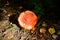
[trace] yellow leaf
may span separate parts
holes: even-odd
[[[46,27],[47,25],[44,21],[42,24],[43,27]]]
[[[55,29],[53,28],[49,28],[48,30],[50,34],[54,34],[55,33]]]
[[[4,11],[2,12],[7,13],[7,11],[3,8],[1,9]]]

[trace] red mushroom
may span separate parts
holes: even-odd
[[[28,10],[26,11],[21,13],[18,18],[19,25],[23,28],[29,30],[33,30],[34,29],[37,22],[37,17],[34,12]]]

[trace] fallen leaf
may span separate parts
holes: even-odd
[[[44,28],[40,28],[40,33],[45,33],[46,31],[46,29]]]
[[[54,34],[55,33],[55,29],[53,28],[49,28],[48,30],[50,34]]]

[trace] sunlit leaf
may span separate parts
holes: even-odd
[[[44,28],[40,28],[40,33],[45,33],[46,31],[46,29]]]
[[[43,27],[46,27],[47,25],[44,21],[42,24]]]
[[[53,28],[49,28],[48,30],[50,34],[54,34],[55,33],[55,29]]]

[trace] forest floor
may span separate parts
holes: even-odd
[[[25,30],[20,27],[19,26],[18,24],[16,15],[20,13],[19,11],[15,10],[13,10],[9,7],[6,7],[2,8],[3,12],[1,13],[0,14],[0,40],[57,40],[55,35],[55,38],[51,37],[53,36],[48,32],[49,27],[44,27],[42,26],[42,22],[44,22],[43,20],[40,24],[39,22],[38,25],[37,25],[35,30],[33,31],[29,30]],[[44,33],[40,33],[39,29],[40,31],[40,28],[46,28],[46,32]],[[55,25],[56,26],[58,24],[51,24],[49,25],[50,24],[48,23],[45,24],[49,24],[46,26],[48,26],[52,25],[52,26]],[[59,40],[59,35],[58,38]],[[0,8],[0,10],[1,10],[1,9]],[[16,11],[17,11],[17,12],[16,13]],[[15,17],[16,17],[16,18],[15,19]]]

